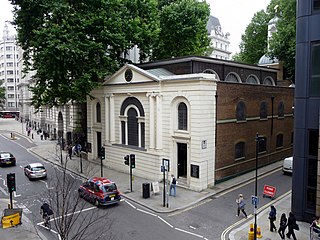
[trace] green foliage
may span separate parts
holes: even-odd
[[[242,62],[248,64],[258,64],[259,60],[267,51],[267,36],[268,24],[270,17],[262,10],[256,13],[255,12],[250,24],[246,27],[245,34],[241,35],[240,52],[232,57],[234,61]]]
[[[36,83],[32,88],[33,96],[32,103],[38,110],[42,105],[53,106],[62,105],[68,102],[85,102],[88,94],[108,75],[112,73],[127,61],[121,56],[137,44],[142,51],[140,58],[141,61],[150,56],[153,45],[153,39],[157,37],[159,27],[157,15],[157,0],[77,0],[73,1],[63,0],[10,0],[15,7],[15,22],[18,32],[18,40],[24,51],[24,62],[27,70],[36,69]]]
[[[277,12],[278,20],[276,26],[277,30],[272,36],[269,43],[270,47],[269,55],[278,59],[283,62],[286,74],[286,78],[290,79],[294,81],[295,71],[295,59],[296,37],[296,0],[273,0],[272,4],[278,4]]]
[[[209,47],[210,43],[206,27],[210,13],[209,5],[205,2],[200,2],[196,0],[179,0],[175,1],[163,0],[160,3],[159,13],[160,23],[160,32],[156,47],[155,48],[153,54],[153,59],[160,59],[183,56],[190,55],[205,55]]]
[[[263,11],[257,12],[252,19],[251,23],[247,27],[244,35],[242,35],[242,40],[240,44],[240,52],[233,57],[233,60],[242,62],[244,63],[257,64],[260,57],[266,54],[271,58],[275,58],[282,62],[285,69],[286,77],[294,81],[295,65],[296,26],[296,0],[271,0],[270,4],[268,5],[266,13]],[[277,17],[276,30],[269,41],[269,49],[267,49],[267,24],[273,17]]]

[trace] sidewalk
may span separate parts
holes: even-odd
[[[148,183],[152,184],[150,180],[138,177],[134,177],[132,188],[134,192],[130,192],[129,174],[121,172],[111,169],[103,165],[103,175],[117,182],[118,187],[122,192],[123,197],[142,205],[149,209],[159,213],[167,213],[176,211],[180,209],[184,209],[220,192],[224,191],[254,178],[254,173],[252,172],[245,174],[218,184],[212,188],[204,190],[200,192],[191,191],[182,187],[177,186],[177,197],[169,197],[169,207],[163,207],[163,184],[159,182],[160,192],[155,195],[150,192],[150,198],[142,198],[142,183]],[[37,146],[30,148],[30,151],[53,164],[60,165],[60,149],[57,145],[57,141],[41,140],[39,135],[33,130],[33,138],[26,136],[25,125],[13,119],[0,119],[0,133],[10,138],[10,131],[15,132],[18,138],[27,138]],[[80,158],[73,155],[72,160],[67,161],[67,168],[73,173],[85,178],[93,176],[100,176],[100,161],[88,160],[82,159],[82,165],[83,173],[80,173]],[[244,221],[238,221],[239,225],[234,225],[227,231],[224,239],[237,240],[248,239],[249,225],[254,222],[253,216],[249,215],[248,219]],[[269,226],[268,213],[270,208],[267,205],[267,208],[258,213],[257,223],[260,228],[262,233],[262,239],[280,239],[279,234],[269,231]],[[278,219],[281,212],[289,213],[291,209],[291,191],[288,195],[279,197],[269,204],[273,203],[277,209]],[[296,233],[297,239],[301,240],[305,240],[309,239],[309,223],[298,223],[300,227],[300,231]],[[282,161],[263,167],[258,170],[259,175],[281,167]],[[62,151],[64,162],[66,152]]]

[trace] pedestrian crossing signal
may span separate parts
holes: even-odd
[[[7,186],[10,193],[13,193],[11,192],[16,191],[15,175],[15,173],[10,173],[8,174],[7,175]]]

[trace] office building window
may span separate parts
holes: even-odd
[[[310,70],[311,68],[310,91],[310,96],[320,96],[320,43],[313,43],[311,47],[311,65]]]
[[[268,109],[267,102],[263,101],[262,103],[261,101],[260,108],[260,119],[267,119],[268,117]]]
[[[8,94],[8,98],[14,98],[14,94]]]
[[[7,67],[13,67],[13,62],[7,62]]]
[[[99,102],[96,104],[96,121],[97,123],[101,123],[101,106]]]
[[[245,121],[246,119],[246,107],[244,102],[242,101],[238,102],[238,103],[236,107],[236,117],[237,121]]]
[[[8,85],[7,90],[14,90],[14,86],[9,86]]]
[[[284,105],[283,101],[280,101],[278,105],[278,118],[284,118]]]
[[[7,82],[14,82],[14,79],[12,78],[7,78]]]
[[[245,158],[245,142],[238,142],[235,146],[235,159],[237,159],[237,160]]]
[[[282,148],[283,146],[283,134],[278,134],[276,138],[276,148]]]
[[[258,153],[263,153],[267,151],[267,138],[265,137],[260,137],[260,139],[258,143],[258,147],[259,149]]]
[[[13,75],[13,71],[11,70],[7,70],[7,75]]]
[[[313,10],[317,11],[320,10],[320,0],[313,0]]]

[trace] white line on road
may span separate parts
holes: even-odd
[[[205,238],[203,236],[190,232],[179,228],[176,228],[174,229],[188,234],[201,238]]]
[[[14,197],[20,197],[22,195],[17,195],[15,190],[14,193]]]
[[[137,209],[135,206],[126,200],[124,201],[130,206],[135,209]]]
[[[155,216],[156,218],[157,215],[146,211],[141,209],[139,209],[137,208],[138,211],[148,214],[152,216]]]
[[[165,223],[172,228],[174,227],[162,218],[163,217],[158,216],[158,220],[159,219]]]
[[[49,190],[54,189],[53,187],[49,188],[47,182],[43,180],[39,180],[39,181],[44,183],[45,184],[47,189]]]
[[[8,193],[1,187],[0,186],[0,191],[7,196],[8,196]]]

